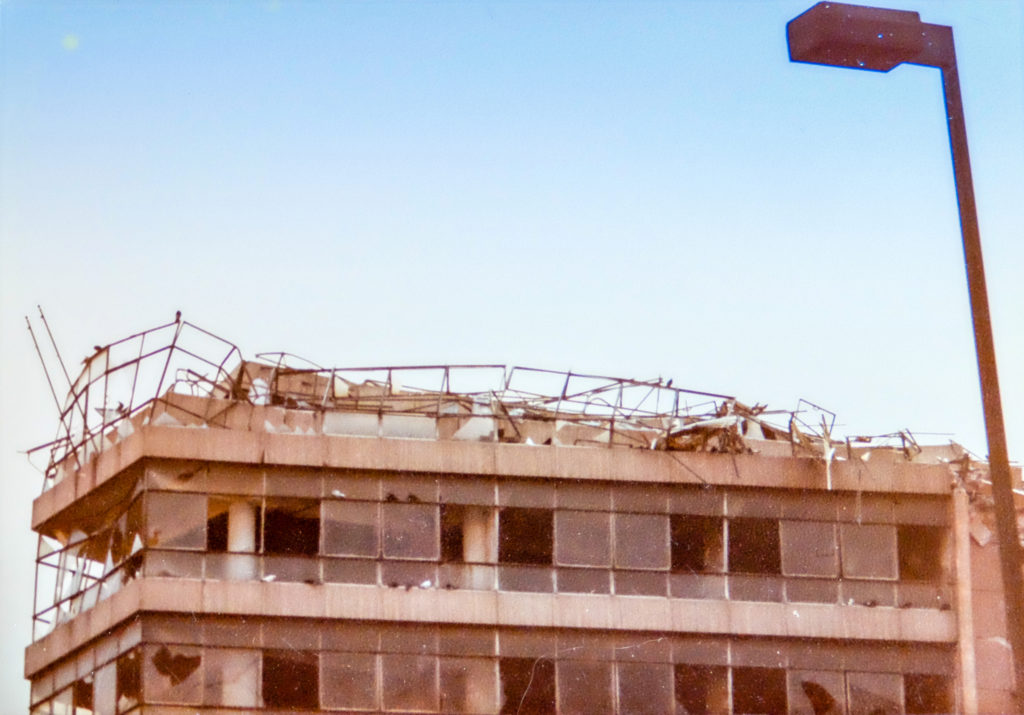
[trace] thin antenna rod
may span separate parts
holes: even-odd
[[[70,389],[73,385],[65,365],[51,331],[42,309],[41,306],[37,305],[43,325],[46,329],[48,335],[60,365],[64,373]]]
[[[26,324],[39,359],[56,406],[58,413],[61,413],[61,407],[59,399],[57,395],[48,371],[35,335],[31,325],[27,316],[25,316]]]

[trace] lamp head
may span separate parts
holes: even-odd
[[[946,64],[947,44],[951,54],[952,38],[950,28],[922,23],[917,12],[868,7],[829,2],[820,2],[787,24],[787,36],[791,61],[795,61],[886,72],[903,62],[939,66]],[[947,34],[950,42],[944,41]]]

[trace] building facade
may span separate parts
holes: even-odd
[[[916,445],[894,447],[832,442],[827,418],[813,431],[807,410],[778,415],[724,396],[681,390],[661,381],[622,380],[495,366],[332,370],[290,367],[283,354],[242,361],[235,348],[187,323],[175,322],[98,349],[69,393],[42,493],[33,504],[33,528],[40,534],[34,640],[25,653],[33,713],[445,712],[450,713],[972,713],[1009,695],[1013,684],[979,689],[970,570],[971,498],[948,463],[921,463]]]

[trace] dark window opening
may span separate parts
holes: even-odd
[[[786,715],[787,709],[786,674],[783,668],[735,667],[732,671],[733,712],[737,715],[759,714],[768,715]]]
[[[943,570],[942,557],[946,531],[943,527],[912,525],[899,525],[897,531],[899,574],[900,579],[915,580],[937,580],[941,578]]]
[[[72,704],[74,708],[80,709],[84,712],[91,712],[93,708],[94,687],[92,678],[91,676],[75,682],[72,687]]]
[[[265,706],[297,709],[302,710],[316,710],[319,706],[318,660],[317,654],[298,651],[273,650],[263,652],[262,697]]]
[[[228,512],[225,511],[209,518],[207,524],[207,551],[220,553],[227,552],[228,544]]]
[[[444,504],[441,508],[441,527],[440,531],[441,545],[441,562],[458,563],[464,561],[464,534],[463,530],[464,510],[461,506]]]
[[[750,518],[735,518],[728,521],[728,571],[738,573],[781,574],[781,564],[779,530],[779,525],[777,520]]]
[[[543,658],[500,658],[499,669],[501,684],[501,713],[515,713],[523,715],[553,715],[556,711],[555,669],[553,661]]]
[[[682,711],[691,715],[708,715],[728,710],[726,689],[726,671],[724,667],[700,665],[687,665],[681,664],[675,666],[674,678],[675,684],[675,698],[678,705],[682,706]]]
[[[673,572],[686,573],[701,573],[721,571],[722,532],[722,519],[717,517],[681,515],[672,515],[670,520],[671,536],[671,568]]]
[[[135,650],[122,655],[117,659],[115,668],[116,676],[116,698],[119,712],[124,710],[136,704],[141,694],[141,659],[139,650]]]
[[[931,713],[950,713],[955,712],[951,683],[949,678],[940,675],[918,674],[905,674],[904,679],[905,701],[905,710],[908,715]]]
[[[319,551],[319,534],[320,530],[319,505],[315,503],[272,507],[267,507],[264,519],[263,552],[269,554],[294,555],[316,555]]]
[[[501,509],[499,516],[499,561],[503,563],[551,564],[553,553],[553,512],[547,509],[515,508]]]

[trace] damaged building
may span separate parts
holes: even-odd
[[[295,711],[497,713],[849,713],[1010,712],[1013,686],[984,468],[956,446],[922,447],[907,432],[882,438],[832,439],[832,414],[807,402],[794,411],[775,411],[656,380],[628,380],[495,365],[328,369],[283,353],[244,358],[236,347],[187,322],[178,320],[95,349],[61,403],[58,437],[36,451],[48,458],[42,494],[33,503],[32,526],[39,533],[33,642],[25,651],[33,714],[222,713]]]

